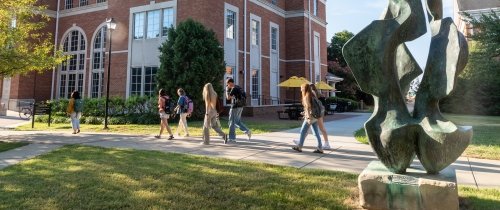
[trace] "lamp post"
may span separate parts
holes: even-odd
[[[112,38],[112,32],[116,27],[116,23],[114,19],[115,18],[110,18],[106,20],[107,28],[109,32],[108,35],[109,42],[108,59],[107,81],[106,86],[106,93],[105,112],[105,122],[104,129],[109,129],[108,126],[108,119],[109,99],[110,74],[111,66],[111,58]]]

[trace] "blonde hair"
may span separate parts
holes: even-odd
[[[215,109],[216,108],[217,100],[217,94],[213,88],[212,84],[210,83],[208,83],[204,86],[203,91],[203,97],[206,106],[208,105]]]
[[[304,110],[311,110],[311,106],[312,97],[314,97],[314,93],[312,92],[312,88],[309,86],[311,85],[306,83],[301,85],[302,97],[302,105],[304,106]]]

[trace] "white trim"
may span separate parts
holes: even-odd
[[[313,38],[313,42],[312,47],[314,48],[314,38],[318,37],[318,51],[319,67],[319,80],[320,82],[322,77],[321,72],[322,74],[321,69],[321,38],[320,33],[316,31],[314,31],[313,34],[314,34]],[[313,64],[316,65],[315,59],[314,58]],[[314,81],[317,82],[319,81],[315,81],[316,79],[316,77],[314,77]],[[314,53],[313,51],[313,55],[314,57]],[[315,50],[317,50],[316,49],[312,49]]]
[[[236,70],[233,76],[233,78],[235,82],[235,84],[242,85],[240,84],[239,83],[239,73],[240,69],[239,62],[239,53],[240,49],[239,42],[239,8],[233,5],[229,4],[225,2],[224,5],[224,10],[223,14],[224,18],[224,27],[223,25],[224,31],[224,41],[228,39],[226,32],[227,34],[226,28],[227,22],[226,11],[228,10],[232,10],[230,11],[235,12],[235,17],[234,24],[235,22],[234,29],[234,40],[236,48],[235,52],[235,64],[234,68],[236,68]],[[225,78],[223,78],[223,81],[225,81]]]
[[[87,97],[92,98],[92,79],[93,75],[94,57],[94,51],[93,53],[95,43],[95,39],[97,35],[97,33],[101,31],[102,27],[106,26],[106,22],[103,22],[97,27],[92,36],[91,42],[89,50],[90,54],[88,57],[90,64],[89,66],[88,87]],[[107,50],[106,49],[102,56],[105,56]],[[106,68],[104,67],[102,67],[104,73],[106,70]],[[102,37],[102,39],[107,39],[107,37]],[[104,83],[104,78],[102,78],[102,82]],[[103,48],[107,49],[105,46]],[[108,42],[110,41],[106,41],[106,43]],[[108,32],[105,33],[109,33],[109,30]]]
[[[73,24],[63,35],[61,40],[60,41],[60,47],[63,47],[65,39],[68,36],[70,32],[75,30],[80,32],[81,35],[83,35],[85,42],[85,50],[83,51],[79,49],[78,48],[77,52],[83,52],[85,56],[85,61],[88,56],[89,48],[89,44],[88,39],[84,30],[80,27],[75,24]],[[60,97],[60,76],[61,71],[60,64],[57,69],[56,78],[57,76],[56,92],[56,96],[55,98],[59,99]],[[86,86],[85,80],[87,67],[87,62],[84,62],[84,67],[81,71],[83,74],[83,76],[82,93],[79,94],[82,96],[86,95],[85,94],[85,90]],[[75,77],[75,84],[78,88],[78,77]],[[66,81],[68,84],[69,76],[67,76]],[[74,55],[78,55],[82,53],[77,53]],[[77,62],[78,64],[80,60],[78,58]],[[76,75],[78,76],[79,71],[75,71],[78,73]],[[69,69],[67,69],[66,72],[69,72]],[[77,44],[80,46],[81,42]],[[66,84],[66,90],[68,87]],[[66,75],[69,75],[69,74],[66,73]]]
[[[270,69],[272,68],[270,56],[272,55],[273,51],[275,51],[277,55],[278,60],[277,65],[277,82],[276,80],[278,86],[279,82],[279,77],[281,73],[280,68],[280,40],[280,30],[279,25],[271,21],[269,23],[269,68],[270,80],[269,84],[270,84],[269,88],[270,98],[271,96],[271,88],[277,88],[276,92],[277,96],[275,97],[280,98],[280,88],[274,87],[273,87],[271,77],[272,79],[271,74],[273,74],[272,70]],[[272,30],[274,27],[277,31],[276,38],[276,50],[272,50]],[[273,103],[273,99],[271,98],[271,103]]]
[[[272,12],[282,17],[285,17],[286,11],[275,5],[267,1],[261,0],[248,0],[258,6],[263,7],[263,8]]]
[[[251,24],[253,20],[258,21],[258,40],[259,56],[260,59],[258,68],[259,78],[259,86],[258,95],[262,95],[262,80],[263,76],[262,71],[262,43],[262,21],[261,17],[256,15],[252,13],[250,13],[250,32],[251,30]],[[252,95],[252,90],[253,86],[252,81],[252,77],[250,73],[250,92]],[[251,60],[252,62],[251,52],[250,54],[250,71],[252,71],[251,65],[252,66]],[[250,51],[252,47],[251,39],[252,39],[251,31],[250,34]],[[257,101],[257,104],[261,104],[261,101]],[[253,101],[252,97],[251,95],[251,101]],[[259,105],[255,105],[258,106],[260,106]]]
[[[261,58],[265,58],[270,59],[270,56],[262,55],[261,53]]]
[[[60,17],[65,17],[83,14],[95,12],[105,10],[109,9],[108,8],[108,1],[105,1],[107,2],[92,4],[88,4],[90,5],[80,7],[76,7],[69,9],[64,9],[60,11]]]
[[[275,5],[267,1],[261,0],[248,0],[251,2],[258,6],[259,6],[282,17],[286,18],[303,17],[307,17],[309,16],[309,12],[304,10],[292,11],[286,11]],[[326,28],[327,23],[326,21],[321,19],[317,16],[311,16],[311,20],[313,20],[313,21],[321,26]],[[325,0],[319,0],[323,3],[326,4],[326,2],[322,2]]]
[[[130,82],[131,71],[132,65],[131,67],[132,53],[132,42],[136,39],[133,39],[134,21],[134,13],[140,12],[144,12],[152,10],[162,9],[169,8],[173,8],[174,12],[173,20],[174,26],[176,25],[178,12],[177,7],[177,0],[173,0],[165,2],[157,3],[153,2],[155,1],[150,1],[150,4],[141,6],[135,7],[130,8],[129,13],[129,22],[128,51],[127,68],[126,85],[125,89],[126,93],[126,98],[129,98],[131,89]],[[147,34],[146,30],[143,39],[146,39]],[[160,29],[160,39],[162,39],[162,32]],[[119,51],[116,53],[125,53],[125,51]],[[159,71],[160,66],[160,62],[157,66]],[[142,68],[144,73],[144,65],[140,68]],[[160,24],[162,24],[162,20],[160,20]],[[164,15],[162,12],[160,16]],[[147,18],[145,16],[145,21]],[[114,53],[116,52],[112,52],[112,54]]]
[[[128,50],[123,50],[119,51],[113,51],[110,53],[115,54],[128,53]],[[106,52],[107,54],[109,53],[107,52]]]

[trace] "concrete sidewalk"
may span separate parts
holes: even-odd
[[[202,138],[177,138],[171,142],[165,139],[155,139],[153,135],[145,136],[112,134],[84,133],[73,135],[68,133],[0,131],[0,140],[17,141],[26,141],[34,143],[5,153],[0,153],[0,168],[13,164],[18,160],[47,152],[62,145],[69,144],[78,144],[114,148],[121,148],[158,151],[191,154],[258,162],[302,168],[311,168],[359,173],[367,166],[370,161],[377,159],[370,146],[359,143],[353,138],[353,132],[362,127],[364,122],[368,119],[369,114],[359,113],[344,113],[352,117],[326,123],[331,144],[334,149],[323,154],[312,153],[316,145],[316,141],[311,134],[306,140],[303,152],[299,153],[291,149],[293,139],[299,139],[299,129],[257,135],[253,136],[251,141],[247,141],[245,136],[239,136],[238,142],[225,145],[219,137],[213,137],[210,145],[200,145]],[[500,172],[500,161],[475,159],[462,157],[450,166],[456,170],[459,185],[468,185],[483,188],[489,187],[500,188],[500,180],[498,176]],[[411,167],[421,167],[417,160]]]
[[[12,111],[8,110],[6,116],[0,116],[0,130],[10,130],[22,125],[26,124],[31,123],[31,120],[24,120],[19,117],[19,113],[17,112]]]

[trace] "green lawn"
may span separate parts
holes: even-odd
[[[95,125],[81,124],[81,132],[105,132],[131,134],[157,134],[159,131],[159,125],[139,125],[135,124],[127,125],[109,125],[110,130],[103,130],[103,125]],[[253,134],[257,134],[290,129],[300,127],[301,121],[282,120],[278,121],[275,120],[261,121],[253,119],[251,120],[243,120],[246,125],[250,128]],[[46,123],[36,123],[34,129],[31,128],[31,124],[18,127],[15,130],[21,131],[44,130],[55,131],[53,130],[62,131],[66,130],[71,133],[71,124],[51,124],[50,128]],[[188,121],[188,127],[191,136],[202,136],[203,121]],[[228,121],[223,119],[221,121],[221,125],[224,131],[228,133]],[[178,123],[172,123],[168,122],[173,131],[175,134]],[[237,128],[237,134],[243,134]],[[211,132],[215,135],[215,132]]]
[[[466,199],[465,203],[468,208],[464,208],[464,209],[487,210],[498,210],[500,206],[500,189],[483,189],[479,190],[475,188],[467,187],[459,187],[459,196]]]
[[[55,151],[4,169],[0,171],[0,209],[354,209],[357,202],[357,175],[341,172],[301,169],[248,162],[188,155],[136,150],[110,149],[74,145],[63,147]]]
[[[478,116],[460,115],[446,114],[445,117],[451,121],[459,125],[468,125],[473,126],[473,138],[471,143],[464,153],[464,156],[477,158],[486,159],[500,160],[500,117],[492,116]],[[367,145],[368,141],[363,127],[354,133],[356,140]]]
[[[28,145],[28,143],[18,142],[4,142],[0,141],[0,152],[6,151],[20,147],[27,145]]]

